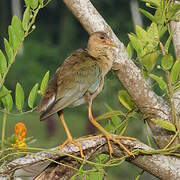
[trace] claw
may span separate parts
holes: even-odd
[[[121,142],[116,139],[120,139],[118,140],[123,139],[135,141],[136,139],[131,137],[121,136],[113,137],[109,134],[108,134],[104,136],[108,139],[107,140],[109,151],[110,156],[112,157],[113,149],[111,144],[110,141],[113,141],[117,144],[125,151],[127,155],[135,157],[132,152],[131,152],[121,143],[119,143]]]
[[[63,149],[65,145],[69,144],[73,144],[79,148],[80,152],[80,155],[83,159],[85,157],[83,153],[83,150],[81,144],[80,144],[74,140],[72,139],[67,139],[63,144],[59,145],[59,150]]]

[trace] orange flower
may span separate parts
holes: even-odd
[[[18,138],[20,140],[24,139],[26,135],[27,130],[25,124],[21,122],[18,123],[17,122],[14,129],[15,133],[15,134]]]
[[[14,129],[16,137],[17,138],[15,144],[12,144],[12,147],[20,149],[26,149],[27,147],[27,145],[25,141],[25,138],[27,130],[25,124],[21,122],[20,122],[16,124]]]

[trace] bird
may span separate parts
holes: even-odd
[[[119,144],[122,149],[129,155],[133,154],[121,143],[101,126],[93,117],[91,108],[92,106],[92,102],[97,95],[101,92],[103,88],[105,75],[110,71],[113,63],[113,53],[112,49],[117,47],[116,45],[106,33],[101,31],[99,31],[91,34],[88,40],[87,49],[78,49],[73,52],[70,56],[66,58],[64,62],[57,70],[55,74],[47,86],[45,93],[36,109],[36,111],[40,113],[40,121],[44,120],[56,113],[57,113],[67,135],[67,140],[59,147],[62,148],[67,144],[73,144],[79,148],[81,157],[84,157],[83,151],[82,147],[78,141],[74,140],[67,125],[65,121],[63,110],[68,107],[74,107],[83,104],[87,103],[88,107],[88,116],[90,121],[98,130],[102,132],[107,139],[109,152],[112,157],[113,149],[110,141],[114,141],[114,142]],[[120,136],[119,139],[129,139],[133,140],[133,138],[129,137]]]

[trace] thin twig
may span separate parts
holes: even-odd
[[[164,149],[167,149],[174,141],[178,135],[179,133],[179,132],[178,130],[171,140],[166,146]]]
[[[4,113],[3,116],[2,130],[1,137],[1,149],[4,149],[4,146],[5,134],[6,125],[7,115],[8,114]]]
[[[175,126],[175,120],[176,116],[174,103],[173,96],[173,89],[170,77],[170,73],[167,69],[165,72],[166,72],[166,77],[168,85],[169,95],[170,100],[171,112],[171,116],[172,122]],[[166,55],[164,47],[161,41],[160,43],[160,47],[162,54],[162,56],[165,56]]]

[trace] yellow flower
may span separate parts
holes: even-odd
[[[20,141],[17,139],[15,144],[12,144],[12,147],[15,148],[24,150],[27,149],[27,143],[26,145],[25,141]]]

